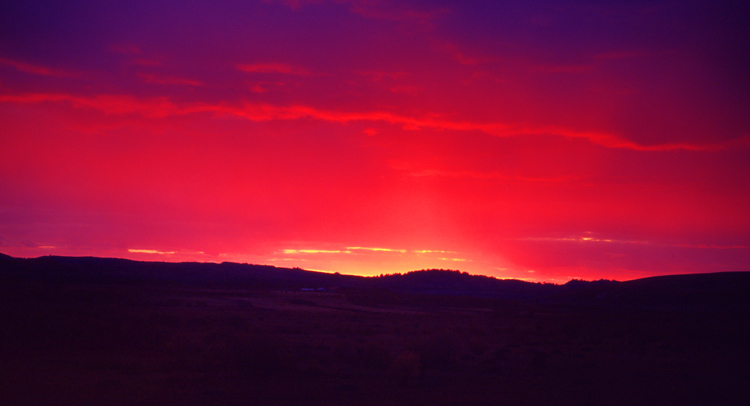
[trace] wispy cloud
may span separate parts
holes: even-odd
[[[679,244],[676,246],[683,248],[713,249],[723,250],[736,249],[750,249],[750,246],[742,245],[738,244],[726,245],[702,244]]]
[[[0,58],[0,64],[11,66],[19,71],[39,75],[59,77],[70,77],[75,76],[74,74],[61,70],[51,68],[44,66],[6,58]]]
[[[261,94],[284,87],[286,83],[282,81],[259,81],[255,82],[246,82],[246,84],[252,93]]]
[[[165,97],[142,99],[127,95],[107,95],[85,96],[62,94],[31,93],[15,95],[0,95],[0,102],[22,103],[69,102],[76,106],[96,109],[109,114],[137,114],[151,118],[163,118],[169,116],[208,112],[217,114],[241,117],[253,121],[294,120],[305,118],[335,123],[376,122],[401,126],[405,129],[415,131],[424,129],[466,131],[480,131],[490,135],[501,137],[532,135],[558,136],[585,139],[595,144],[610,148],[617,148],[641,151],[673,151],[677,150],[700,151],[718,151],[733,147],[750,147],[750,135],[715,143],[671,143],[651,145],[642,145],[614,134],[603,132],[582,131],[556,126],[534,126],[492,122],[477,122],[445,119],[431,115],[420,117],[402,115],[386,111],[345,111],[325,110],[303,105],[280,106],[268,104],[246,103],[240,106],[232,106],[224,104],[208,104],[204,103],[178,104]]]
[[[347,112],[322,110],[306,106],[289,106],[283,107],[259,104],[247,104],[241,109],[232,113],[254,121],[264,121],[278,119],[290,120],[308,118],[331,122],[346,123],[361,121],[373,121],[399,125],[408,130],[431,129],[465,131],[480,131],[490,135],[501,137],[531,135],[563,136],[569,138],[581,138],[608,148],[618,148],[642,151],[670,151],[679,150],[702,151],[718,151],[733,146],[750,146],[750,135],[739,139],[715,143],[696,144],[688,143],[671,143],[652,145],[642,145],[611,133],[602,132],[582,131],[561,127],[549,126],[533,126],[502,123],[486,123],[443,119],[432,117],[412,117],[384,111],[356,112]]]
[[[542,242],[564,242],[587,243],[610,243],[633,244],[643,245],[650,243],[646,241],[615,239],[596,237],[589,234],[583,235],[576,235],[560,237],[531,237],[513,238],[509,240],[521,241]]]
[[[278,0],[283,4],[296,11],[305,6],[317,5],[325,3],[333,3],[345,5],[350,12],[369,19],[402,22],[409,23],[414,22],[419,24],[428,26],[432,24],[435,19],[449,12],[446,8],[429,9],[423,8],[415,8],[411,3],[391,0],[284,0]]]
[[[538,65],[534,66],[533,70],[534,72],[551,73],[584,73],[589,72],[594,70],[598,67],[593,64],[560,64],[558,65]]]
[[[540,183],[560,183],[581,181],[584,178],[579,176],[566,175],[550,177],[540,177],[518,176],[497,171],[486,171],[468,170],[464,171],[458,170],[434,169],[426,169],[416,168],[410,164],[393,160],[389,162],[389,166],[395,170],[404,171],[410,176],[415,177],[435,177],[481,179],[487,179],[509,181],[529,182]]]
[[[135,44],[129,43],[124,44],[116,44],[109,47],[109,51],[113,53],[122,55],[127,57],[127,64],[145,67],[162,66],[164,63],[160,60],[156,58],[144,56],[141,47]]]
[[[237,65],[237,68],[242,71],[248,73],[265,74],[269,74],[273,73],[278,74],[285,74],[303,76],[310,76],[312,73],[307,69],[284,63],[259,63],[255,64],[241,64]]]
[[[559,242],[582,243],[605,243],[618,244],[659,246],[664,247],[716,250],[739,250],[750,249],[750,246],[739,244],[715,244],[693,243],[680,243],[665,241],[656,241],[598,237],[591,233],[587,233],[582,235],[577,235],[558,237],[536,237],[514,238],[510,240],[520,241],[543,242]]]
[[[488,62],[492,60],[491,58],[483,58],[474,56],[470,56],[466,51],[460,49],[457,44],[451,43],[444,43],[437,45],[438,49],[455,61],[463,65],[472,66],[476,66]]]
[[[171,85],[181,85],[198,86],[202,86],[202,83],[200,81],[182,78],[144,73],[139,73],[138,76],[145,82],[150,84]]]
[[[410,75],[406,72],[397,71],[393,72],[389,71],[363,71],[358,74],[372,80],[373,81],[381,81],[385,79],[395,80]]]
[[[608,62],[615,61],[638,58],[646,54],[644,52],[628,51],[617,51],[613,52],[596,54],[592,57],[577,63],[540,64],[528,62],[528,67],[532,72],[549,74],[564,73],[572,74],[581,73],[587,73],[598,69]]]
[[[415,254],[419,255],[432,254],[455,254],[455,251],[439,250],[431,250],[427,249],[423,250],[411,250],[395,248],[373,247],[347,246],[341,249],[284,249],[279,252],[286,254],[353,254],[359,252],[404,254]],[[457,260],[459,259],[447,258],[436,258],[440,260]]]
[[[80,96],[67,94],[45,93],[35,93],[31,94],[11,95],[0,95],[0,102],[23,103],[66,102],[70,103],[75,107],[83,107],[98,110],[108,114],[120,115],[125,114],[137,114],[149,118],[162,118],[175,115],[188,114],[196,111],[190,108],[180,107],[165,97],[142,99],[126,95],[112,95]]]
[[[172,251],[164,252],[166,251],[161,251],[150,249],[128,249],[128,252],[133,253],[155,254],[162,255],[172,255],[176,253],[177,252]]]
[[[284,249],[281,251],[285,254],[343,254],[347,254],[351,253],[350,251],[334,250],[329,250],[307,249]]]
[[[350,10],[354,13],[370,19],[403,22],[415,22],[424,26],[431,26],[437,18],[449,12],[444,8],[432,10],[412,8],[408,2],[392,1],[351,0],[347,1],[350,5]]]
[[[366,251],[385,252],[407,253],[407,250],[401,249],[379,248],[375,247],[346,247],[348,251],[349,250],[362,250]]]

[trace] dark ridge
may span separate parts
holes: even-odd
[[[6,405],[70,405],[351,405],[450,404],[495,405],[750,404],[745,375],[750,358],[750,273],[685,275],[648,278],[627,282],[574,280],[564,285],[540,284],[470,275],[459,271],[427,270],[370,278],[258,265],[146,262],[107,258],[44,257],[24,260],[1,255],[0,260],[0,358],[5,373],[0,388]]]
[[[645,278],[623,282],[607,280],[591,281],[572,280],[562,286],[558,291],[546,298],[549,303],[558,303],[590,306],[643,307],[674,307],[699,309],[708,306],[724,306],[728,308],[750,308],[750,272],[725,272],[717,273],[670,275]]]
[[[166,285],[176,287],[227,288],[234,289],[297,289],[307,287],[345,286],[355,284],[361,277],[338,275],[308,271],[297,268],[278,268],[273,266],[230,263],[193,263],[146,262],[111,258],[48,256],[30,259],[11,258],[3,262],[1,279],[42,283],[105,284],[140,285]]]
[[[750,301],[750,272],[695,274],[652,277],[624,282],[606,280],[590,281],[573,280],[563,285],[499,279],[452,270],[432,269],[375,277],[366,277],[309,271],[303,269],[232,263],[193,263],[146,262],[112,258],[49,256],[28,259],[16,258],[0,253],[0,281],[9,289],[13,282],[30,285],[57,285],[61,284],[84,285],[142,286],[182,288],[246,290],[338,290],[361,302],[396,303],[443,303],[447,306],[488,305],[487,300],[508,300],[547,305],[601,306],[705,306],[719,304],[745,308]],[[478,299],[463,301],[444,297],[461,297]]]
[[[552,293],[557,285],[549,284],[533,283],[517,280],[506,280],[480,275],[474,275],[454,270],[432,269],[415,271],[404,274],[385,275],[381,277],[375,278],[376,285],[385,289],[406,293],[418,293],[440,295],[458,295],[491,298],[526,300]]]

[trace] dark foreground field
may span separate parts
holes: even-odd
[[[141,285],[84,281],[72,279],[42,280],[15,277],[3,279],[0,319],[1,404],[14,405],[481,405],[527,404],[626,405],[749,404],[750,331],[746,302],[737,297],[706,300],[656,303],[652,292],[606,306],[590,299],[586,289],[551,299],[532,301],[493,299],[459,301],[360,288],[315,291],[242,288],[206,288],[153,283]]]

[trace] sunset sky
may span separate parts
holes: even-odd
[[[19,257],[58,255],[118,257],[154,261],[242,262],[364,275],[442,268],[498,277],[562,283],[572,278],[625,280],[661,274],[750,270],[750,31],[748,2],[682,1],[400,1],[392,0],[186,1],[5,1],[0,4],[0,252]]]

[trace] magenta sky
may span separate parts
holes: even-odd
[[[0,252],[15,256],[88,255],[167,261],[235,261],[367,275],[443,267],[499,277],[561,282],[574,278],[623,280],[659,274],[750,270],[750,34],[745,18],[750,12],[742,2],[624,1],[527,1],[493,2],[341,0],[259,1],[7,1],[0,4]]]

